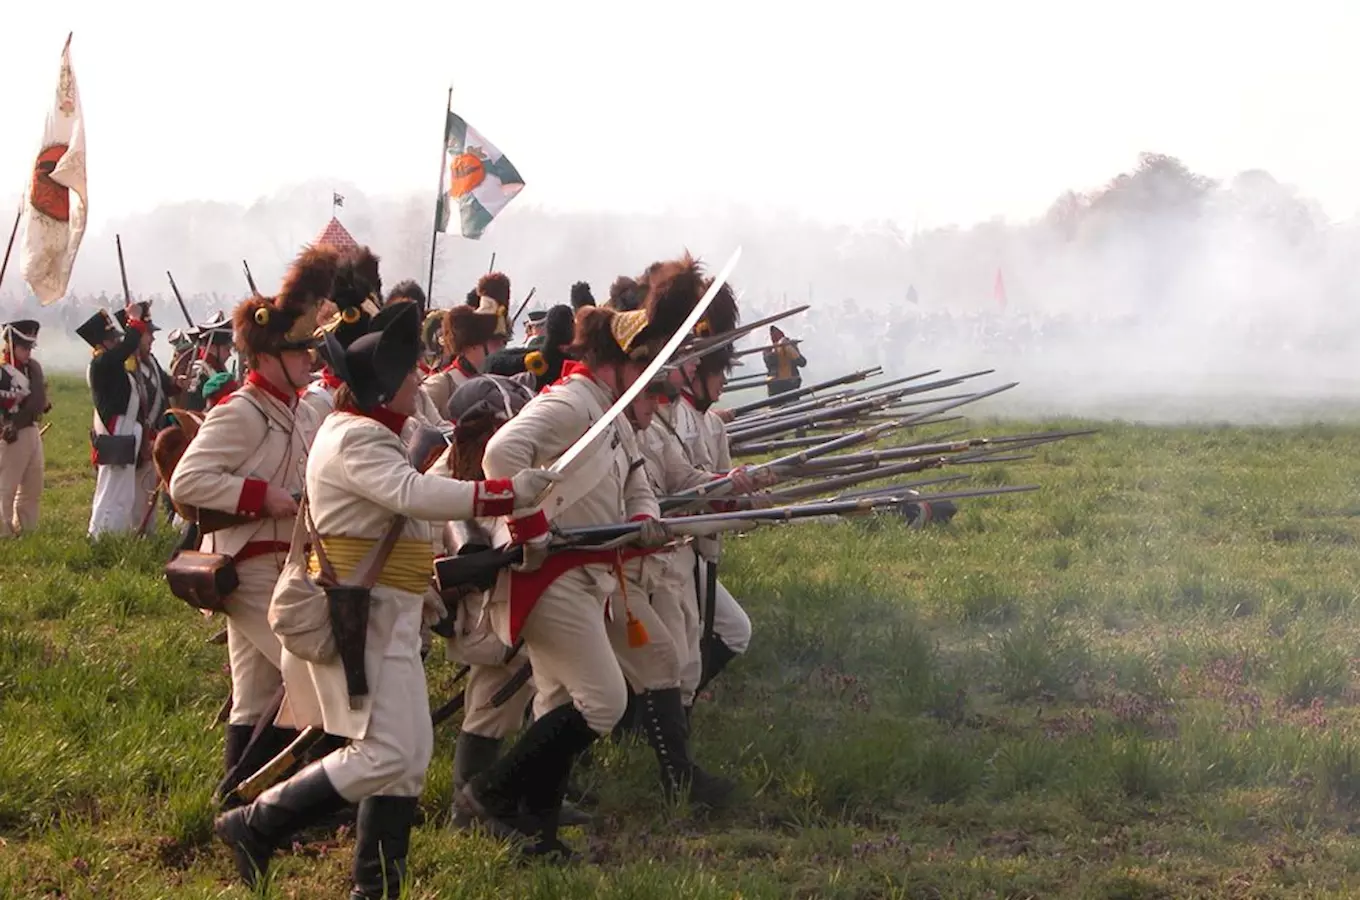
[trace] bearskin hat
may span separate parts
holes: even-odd
[[[719,337],[735,329],[739,322],[739,313],[734,288],[728,283],[724,283],[719,289],[694,330],[697,337]],[[730,372],[735,362],[735,348],[729,344],[702,356],[698,362],[696,372],[701,376],[718,372]],[[705,292],[712,285],[712,278],[705,281]]]
[[[510,301],[511,287],[509,277],[500,272],[491,272],[481,277],[477,284],[476,291],[479,297],[488,297],[496,301],[499,305],[508,306]]]
[[[275,355],[288,350],[310,350],[316,343],[317,320],[322,302],[330,298],[339,266],[340,254],[335,248],[327,246],[307,246],[290,266],[278,294],[272,297],[254,295],[239,303],[233,314],[234,335],[237,349],[248,362],[264,355]]]
[[[641,289],[637,280],[627,276],[619,276],[610,287],[607,306],[618,311],[626,311],[635,309],[639,306]]]
[[[583,359],[597,363],[620,363],[628,360],[639,361],[647,359],[657,352],[684,322],[705,292],[705,280],[701,264],[687,253],[679,259],[654,263],[648,270],[650,274],[643,286],[647,299],[641,308],[622,312],[600,307],[586,307],[577,311],[573,353]]]
[[[378,257],[367,247],[356,247],[342,251],[339,258],[330,298],[337,310],[330,321],[317,330],[318,340],[326,333],[333,333],[339,342],[346,346],[368,331],[369,323],[382,306],[382,290]]]
[[[464,306],[451,309],[445,313],[441,330],[445,348],[455,355],[462,353],[465,349],[486,343],[496,336],[499,319],[498,314],[482,312]]]
[[[409,278],[396,284],[387,295],[386,303],[391,303],[397,300],[405,299],[416,303],[419,308],[423,310],[427,308],[427,298],[425,292],[417,282]]]
[[[590,285],[587,282],[581,281],[573,284],[570,290],[570,304],[573,309],[578,309],[587,306],[595,306],[596,302],[591,291]]]

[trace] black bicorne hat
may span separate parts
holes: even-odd
[[[348,386],[360,408],[369,410],[387,403],[394,397],[405,379],[416,366],[421,352],[421,319],[419,305],[410,300],[400,300],[386,305],[371,319],[369,332],[354,338],[347,346],[331,332],[325,334],[321,354],[335,375]]]
[[[101,309],[76,328],[76,333],[93,348],[101,348],[105,340],[121,338],[122,333],[107,310]]]

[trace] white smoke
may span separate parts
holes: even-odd
[[[888,376],[942,367],[947,373],[996,368],[979,386],[1017,379],[1021,386],[988,405],[997,411],[1112,416],[1150,420],[1281,421],[1337,415],[1352,408],[1351,349],[1360,337],[1360,234],[1353,223],[1330,222],[1317,205],[1259,170],[1217,183],[1184,169],[1175,159],[1149,155],[1110,182],[1059,197],[1045,215],[1028,223],[991,222],[910,233],[887,221],[849,229],[778,212],[731,208],[695,214],[638,216],[552,212],[521,201],[508,208],[479,242],[439,235],[434,300],[441,307],[459,303],[492,259],[512,278],[515,304],[536,286],[534,308],[566,302],[571,283],[587,280],[601,303],[618,274],[638,274],[649,261],[690,250],[716,268],[739,243],[745,250],[733,282],[742,291],[744,320],[810,301],[813,309],[786,322],[783,330],[804,340],[806,384],[867,365],[883,365]],[[69,332],[101,302],[111,305],[121,291],[113,234],[122,234],[133,294],[156,295],[157,321],[167,328],[183,324],[164,273],[171,269],[196,319],[232,305],[247,292],[240,260],[247,259],[262,290],[274,291],[289,260],[330,219],[332,190],[346,196],[339,217],[355,238],[380,254],[386,287],[409,277],[425,285],[429,267],[431,198],[369,197],[357,186],[317,180],[243,206],[204,201],[157,208],[86,236],[68,299],[45,310],[41,355],[52,368],[82,368],[89,353]],[[25,305],[8,277],[0,306],[8,318]],[[993,293],[998,269],[1005,283],[1004,309]],[[751,356],[740,375],[759,369],[759,356]]]

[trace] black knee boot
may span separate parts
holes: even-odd
[[[722,805],[735,788],[735,784],[726,779],[708,774],[692,761],[689,751],[689,729],[679,687],[645,692],[640,696],[639,715],[645,734],[658,759],[663,789],[668,800],[687,795],[691,801],[710,806]]]
[[[497,837],[508,839],[526,839],[536,843],[541,827],[538,821],[525,819],[520,812],[522,803],[540,812],[547,797],[561,780],[563,790],[573,759],[599,737],[573,705],[567,702],[536,719],[517,741],[485,772],[463,788],[455,798],[455,805]]]
[[[696,689],[696,694],[710,684],[726,667],[739,654],[733,651],[716,635],[707,635],[701,641],[701,649],[702,671],[701,678]]]
[[[453,770],[453,786],[455,799],[464,787],[476,777],[489,768],[498,758],[503,740],[499,738],[490,738],[460,730],[456,740]],[[453,810],[452,823],[455,828],[468,828],[472,823],[472,818],[464,811],[459,809],[456,801]]]
[[[228,762],[226,775],[217,788],[216,796],[224,811],[242,805],[230,796],[231,791],[242,782],[253,775],[298,737],[299,732],[293,729],[266,726],[252,745],[249,740],[255,726],[228,726]],[[233,735],[240,744],[233,763],[231,756]]]
[[[214,823],[214,831],[232,850],[240,877],[251,888],[267,870],[272,853],[296,831],[319,818],[331,814],[346,804],[345,799],[334,789],[320,762],[311,765],[286,781],[266,791],[252,803],[219,815]]]
[[[374,796],[363,800],[358,804],[353,872],[353,887],[350,900],[398,900],[405,877],[410,834],[418,804],[418,797]]]

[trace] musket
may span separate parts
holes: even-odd
[[[820,494],[841,490],[872,480],[920,471],[931,467],[906,464],[896,467],[887,467],[858,474],[850,474],[748,496],[726,498],[721,502],[734,504],[738,509],[758,509],[772,502],[776,505],[815,497]],[[895,485],[902,492],[936,484],[965,480],[970,476],[961,474],[943,476]],[[865,496],[889,492],[874,490],[865,492]],[[826,500],[849,499],[844,497],[831,497]]]
[[[775,344],[769,344],[756,347],[745,348],[733,352],[734,359],[756,353],[763,353],[775,349],[781,345]],[[788,339],[789,343],[796,345],[802,342],[802,339]]]
[[[536,291],[536,285],[528,293],[510,320],[508,328],[512,330],[519,317],[532,299]],[[494,263],[494,252],[493,254],[493,265]]]
[[[763,525],[834,516],[867,515],[879,509],[899,506],[904,502],[936,502],[951,499],[1038,490],[1037,485],[995,487],[973,491],[918,494],[909,497],[880,496],[844,501],[828,501],[802,505],[663,518],[659,520],[676,536],[706,537],[728,532],[749,530]],[[434,561],[436,583],[441,591],[456,590],[459,585],[484,583],[505,567],[519,563],[523,556],[522,544],[502,549],[492,549],[469,554],[440,557]],[[550,554],[575,550],[613,550],[635,538],[643,527],[640,521],[556,530],[549,550]]]
[[[252,294],[258,296],[260,295],[252,276],[247,261],[243,259],[242,262],[245,277]]]
[[[845,436],[851,432],[832,435],[820,434],[811,435],[799,438],[790,438],[751,444],[733,444],[730,449],[731,455],[736,456],[740,455],[745,456],[777,452],[790,449],[817,445],[831,439],[838,439]]]
[[[133,301],[129,289],[122,248],[120,235],[115,235],[116,241],[117,253],[124,298],[124,305],[130,305]]]
[[[325,734],[322,728],[315,726],[307,726],[292,742],[252,775],[242,781],[231,791],[229,795],[244,803],[252,802],[267,789],[281,780]]]
[[[923,425],[941,413],[1000,393],[1017,386],[1019,382],[1012,382],[970,396],[964,399],[948,402],[894,421],[879,424],[834,441],[770,462],[759,464],[748,470],[753,473],[761,470],[793,465],[866,441],[898,428]],[[714,496],[722,496],[731,490],[731,476],[723,476],[695,487],[678,495],[687,497],[692,501]]]
[[[1009,436],[972,438],[961,440],[939,440],[933,442],[871,450],[835,456],[825,456],[803,465],[801,470],[816,472],[851,466],[874,465],[906,458],[963,454],[955,462],[973,457],[995,461],[995,454],[1031,448],[1063,439],[1095,433],[1094,429],[1077,431],[1044,432]]]
[[[733,408],[734,415],[741,416],[754,410],[774,405],[778,405],[810,395],[817,391],[861,381],[882,372],[882,366],[875,366],[868,369],[859,370],[836,378],[769,397]]]
[[[901,398],[957,385],[961,380],[952,378],[925,384],[896,389],[890,392],[871,395],[828,406],[805,413],[788,416],[777,416],[753,422],[744,428],[745,423],[735,423],[728,431],[729,440],[736,441],[767,437],[796,428],[816,427],[818,423],[832,422],[847,419],[854,419],[871,412],[883,412],[895,406],[916,405],[901,403]],[[929,399],[924,402],[940,402],[947,399],[963,399],[972,395],[954,395],[948,398],[938,397]]]
[[[170,271],[168,269],[166,273],[175,298],[188,324],[191,329],[196,328],[195,324],[192,319],[186,305]]]
[[[749,424],[766,423],[774,419],[824,407],[829,404],[867,396],[874,392],[914,381],[937,374],[940,370],[936,369],[890,380],[881,384],[848,389],[806,399],[774,409],[757,411],[752,414],[734,416],[733,428],[742,428]]]
[[[743,325],[721,334],[692,339],[686,346],[687,353],[668,363],[665,369],[674,370],[717,349],[731,344],[757,329],[806,310],[811,307],[805,305],[766,317],[758,321]]]
[[[722,393],[729,394],[735,393],[739,390],[751,390],[757,387],[767,387],[771,385],[775,382],[775,378],[760,378],[760,381],[742,381],[734,383],[726,383],[722,388]]]
[[[727,432],[732,439],[748,430],[784,421],[797,421],[804,410],[814,411],[835,408],[844,408],[850,404],[877,401],[884,401],[884,405],[893,403],[904,397],[921,394],[956,386],[967,380],[989,373],[993,370],[949,377],[907,387],[901,386],[940,371],[934,371],[896,379],[886,383],[793,404],[793,408],[772,410],[757,416],[736,419]]]

